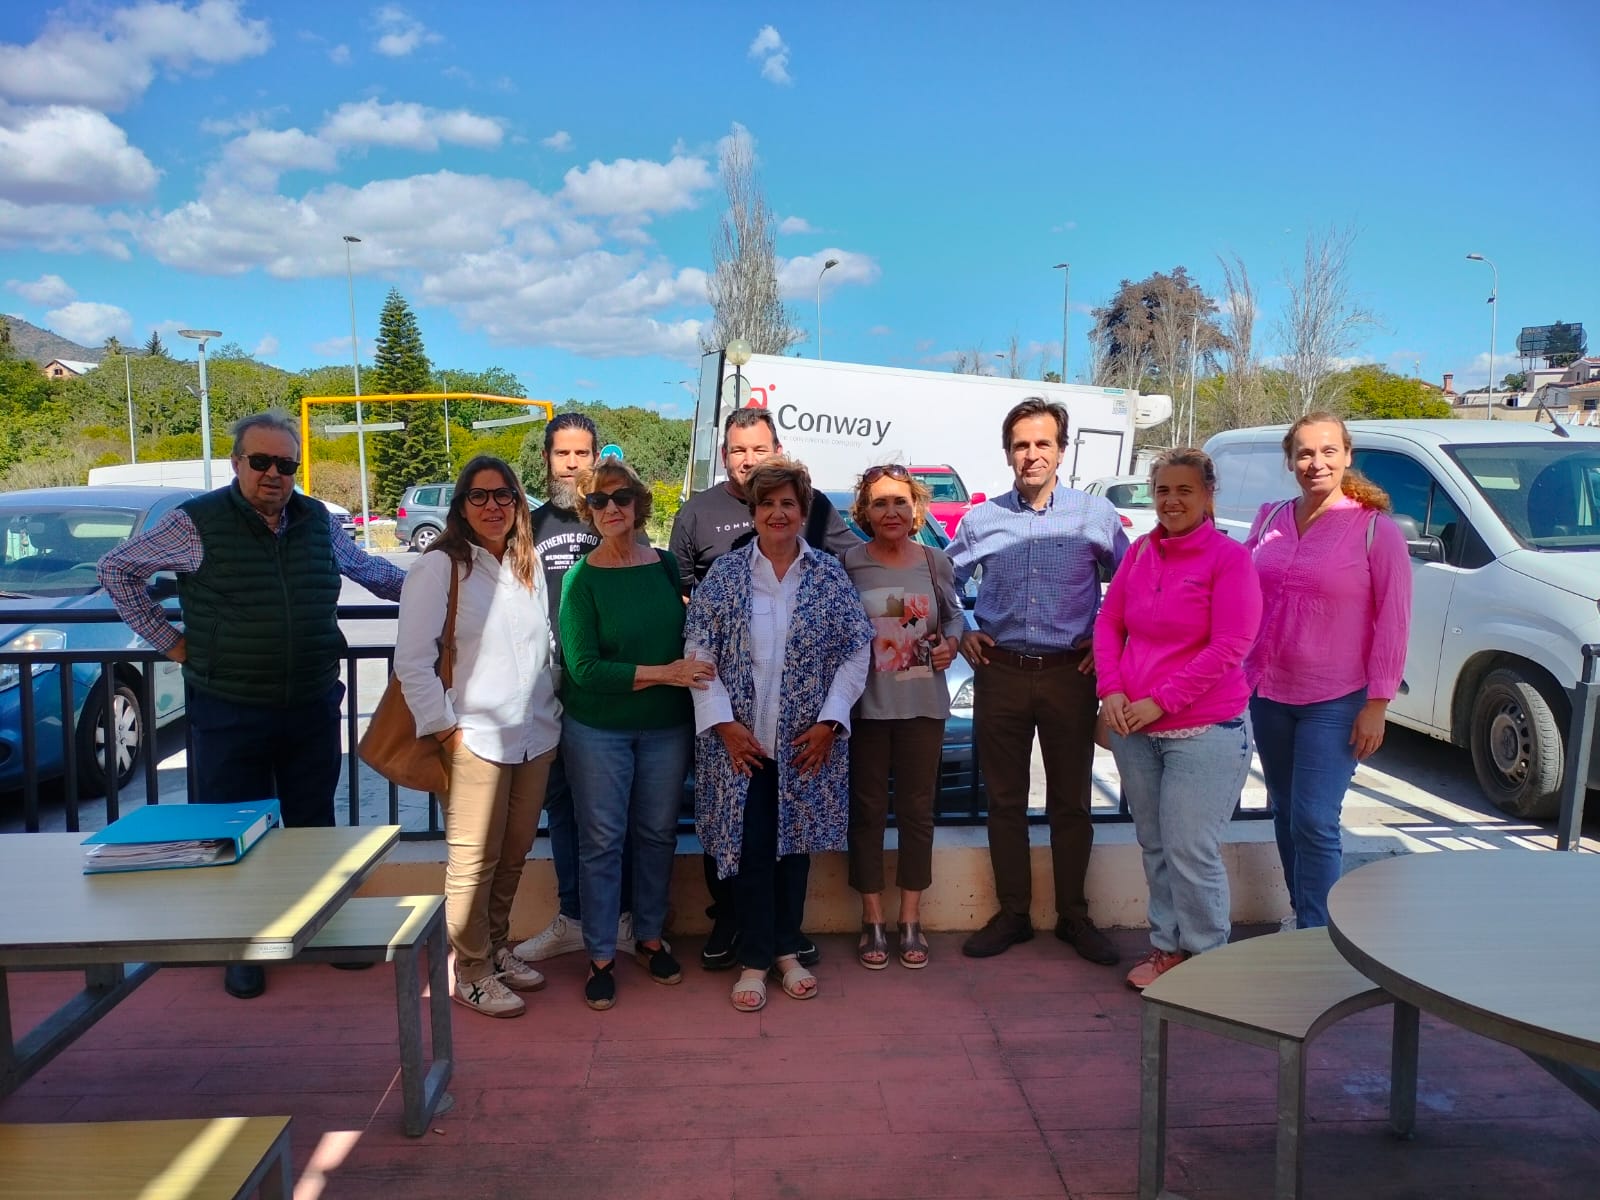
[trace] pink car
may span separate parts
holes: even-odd
[[[911,474],[928,488],[932,495],[930,506],[931,514],[944,528],[949,536],[953,537],[963,515],[972,507],[985,501],[987,497],[981,493],[970,495],[956,470],[948,465],[914,466],[909,468]]]

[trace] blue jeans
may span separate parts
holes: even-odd
[[[625,839],[632,837],[634,934],[639,943],[659,940],[665,920],[683,783],[691,747],[692,729],[687,725],[667,729],[609,730],[596,728],[565,716],[561,754],[573,796],[579,844],[579,880],[584,940],[591,961],[605,962],[615,958]]]
[[[578,834],[571,789],[562,758],[559,751],[550,769],[544,806],[553,864],[557,880],[559,912],[571,921],[581,921]],[[632,912],[632,875],[630,846],[625,840],[620,904],[622,912]]]
[[[1110,740],[1140,845],[1149,894],[1148,909],[1152,945],[1159,950],[1202,953],[1226,944],[1231,930],[1229,883],[1221,852],[1223,834],[1240,797],[1250,764],[1250,745],[1243,717],[1214,725],[1196,737],[1172,739],[1139,733],[1123,736],[1111,731]]]
[[[341,706],[346,686],[337,681],[322,697],[289,707],[243,705],[192,686],[187,687],[187,716],[194,743],[195,799],[200,802],[237,803],[278,798],[285,827],[330,827],[336,824],[334,798],[341,772]]]
[[[1327,926],[1327,897],[1342,870],[1341,813],[1343,800],[1357,764],[1351,738],[1354,720],[1367,699],[1363,689],[1332,700],[1304,705],[1286,705],[1257,695],[1250,702],[1252,724],[1275,825],[1276,837],[1286,884],[1300,929]]]

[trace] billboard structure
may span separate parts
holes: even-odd
[[[1547,366],[1553,367],[1569,365],[1585,354],[1587,345],[1584,328],[1581,323],[1567,323],[1558,321],[1550,325],[1523,328],[1517,338],[1517,354],[1525,360],[1544,359]]]

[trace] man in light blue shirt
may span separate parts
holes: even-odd
[[[963,944],[968,957],[990,957],[1031,938],[1031,868],[1027,812],[1033,740],[1038,732],[1044,766],[1058,919],[1055,933],[1089,961],[1114,966],[1118,952],[1089,919],[1084,885],[1093,839],[1090,806],[1093,729],[1097,707],[1089,642],[1100,599],[1100,571],[1114,571],[1129,546],[1118,516],[1110,502],[1057,484],[1057,473],[1069,431],[1066,407],[1038,396],[1016,404],[1003,423],[1002,442],[1014,473],[1014,489],[967,512],[949,549],[958,589],[978,572],[977,629],[964,637],[961,651],[974,668],[976,744],[988,791],[988,837],[1000,912]]]

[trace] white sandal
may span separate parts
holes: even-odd
[[[782,969],[776,963],[772,969],[772,973],[781,975],[781,984],[786,994],[797,1000],[808,1000],[818,995],[818,987],[815,975],[798,962],[797,956],[787,955],[779,958],[779,964],[785,959],[792,961],[794,965],[787,969]],[[809,990],[801,991],[800,985],[809,980],[812,985]]]
[[[752,1013],[762,1011],[767,1001],[765,973],[750,977],[741,976],[733,986],[730,997],[733,1006],[739,1011]],[[759,998],[754,1004],[738,999],[744,993],[755,993]]]

